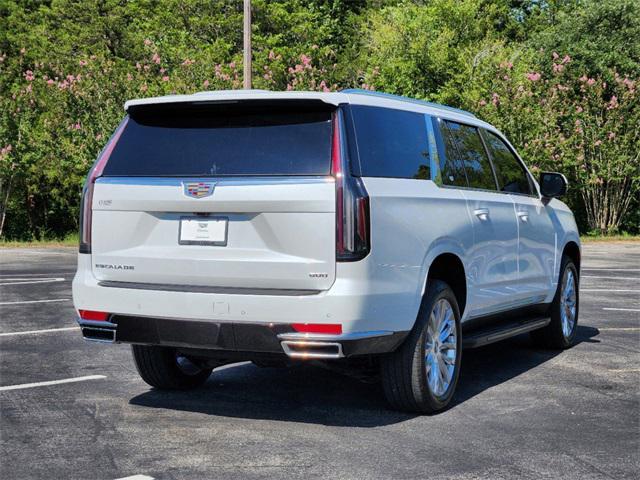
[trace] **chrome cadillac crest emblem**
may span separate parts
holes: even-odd
[[[213,195],[215,183],[211,182],[183,182],[184,194],[190,197],[197,198],[201,198]]]

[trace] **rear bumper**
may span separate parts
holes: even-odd
[[[228,352],[244,354],[248,360],[255,354],[283,354],[295,359],[334,359],[361,355],[380,354],[395,350],[406,336],[407,332],[377,331],[347,333],[338,335],[297,333],[289,324],[276,323],[265,324],[230,322],[218,322],[121,315],[111,315],[107,321],[94,321],[78,319],[85,339],[105,343],[123,343],[167,346],[179,348],[205,350],[211,354],[223,356]]]

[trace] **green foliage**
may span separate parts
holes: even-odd
[[[635,90],[640,74],[640,5],[634,0],[303,0],[253,0],[253,66],[254,88],[331,90],[355,86],[439,101],[471,110],[503,129],[531,166],[564,171],[572,181],[570,202],[585,230],[637,229],[640,219],[638,195],[638,98]],[[6,239],[62,238],[76,230],[81,187],[87,170],[123,116],[123,102],[131,98],[242,87],[242,1],[233,0],[0,0],[0,235]],[[531,74],[541,75],[537,81],[529,80]]]

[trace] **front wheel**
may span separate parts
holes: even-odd
[[[421,413],[434,413],[447,407],[453,396],[458,380],[461,362],[461,339],[460,314],[456,298],[450,287],[444,282],[436,280],[429,282],[415,325],[405,342],[394,352],[389,354],[382,359],[382,380],[386,398],[392,407],[398,410]]]
[[[212,368],[201,367],[186,357],[180,354],[174,349],[169,347],[136,345],[132,345],[133,358],[138,372],[143,380],[151,386],[159,389],[176,390],[185,390],[198,387],[206,381],[212,372]]]
[[[569,347],[573,344],[576,334],[579,309],[579,279],[576,266],[569,257],[564,256],[562,260],[558,285],[555,297],[550,307],[551,322],[544,328],[531,332],[531,336],[535,343],[545,348],[564,349]]]

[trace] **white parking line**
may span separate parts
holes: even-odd
[[[7,386],[1,386],[0,391],[6,391],[22,389],[32,388],[36,387],[47,386],[70,383],[80,382],[84,381],[101,379],[108,378],[104,375],[91,375],[89,376],[77,377],[73,378],[58,380],[41,382],[24,384],[13,385]]]
[[[0,302],[0,305],[8,305],[25,304],[44,303],[59,302],[70,301],[73,299],[67,298],[63,299],[58,299],[36,300],[25,301],[5,302]]]
[[[583,279],[585,278],[604,279],[625,280],[640,280],[640,277],[624,277],[604,276],[603,276],[581,275],[582,280]]]
[[[26,331],[14,332],[0,333],[0,337],[9,336],[28,335],[57,332],[79,330],[81,327],[65,327],[61,328],[49,329],[36,330]]]
[[[33,280],[24,281],[20,281],[4,283],[0,283],[0,286],[13,285],[28,284],[49,283],[56,282],[60,282],[65,280],[66,279],[60,277],[58,278],[49,278]]]
[[[606,307],[602,309],[604,310],[611,311],[621,311],[636,312],[640,312],[640,309],[626,308],[610,308]]]
[[[54,276],[62,274],[65,275],[69,274],[70,275],[74,273],[73,271],[63,272],[65,271],[57,271],[59,272],[43,273],[20,273],[4,274],[0,274],[0,280],[6,280],[6,277],[42,277],[53,278]]]
[[[620,268],[622,269],[610,268],[603,267],[601,268],[590,268],[584,267],[580,269],[583,271],[587,270],[590,271],[611,271],[632,272],[640,272],[640,269],[628,269]]]
[[[580,292],[617,292],[636,293],[640,293],[640,290],[622,289],[586,289],[580,288]]]
[[[598,327],[599,332],[600,331],[640,331],[640,327]]]
[[[154,477],[147,476],[147,475],[138,474],[132,476],[124,477],[116,479],[117,480],[154,480]]]

